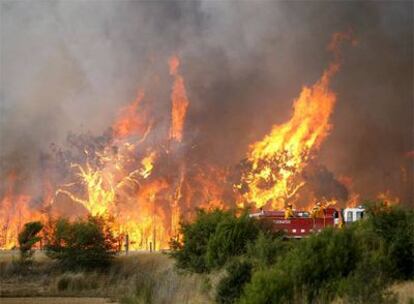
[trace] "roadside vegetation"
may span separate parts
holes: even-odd
[[[237,216],[233,213],[216,210],[212,212],[199,211],[197,219],[193,223],[182,225],[182,241],[174,243],[172,257],[176,259],[179,268],[192,272],[206,273],[223,272],[221,279],[216,286],[216,303],[241,303],[245,304],[284,303],[398,303],[398,299],[391,286],[399,282],[414,280],[414,212],[397,207],[388,207],[381,203],[366,203],[369,216],[366,220],[355,223],[342,229],[326,229],[320,233],[300,241],[290,241],[269,232],[267,228],[244,214]]]
[[[414,211],[395,207],[387,207],[380,203],[367,203],[368,218],[341,229],[327,229],[304,240],[287,240],[283,234],[272,233],[269,224],[249,217],[247,213],[217,210],[199,210],[194,221],[190,223],[181,223],[181,238],[170,241],[172,250],[167,254],[159,253],[131,253],[127,256],[118,252],[119,247],[110,230],[101,218],[92,217],[71,222],[62,219],[44,226],[40,222],[27,223],[19,235],[19,255],[10,256],[10,252],[0,253],[0,297],[90,297],[105,298],[125,304],[192,303],[254,304],[271,303],[332,303],[336,304],[357,303],[395,303],[414,304]],[[34,248],[42,235],[45,250],[34,252]]]

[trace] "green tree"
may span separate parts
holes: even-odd
[[[69,269],[89,269],[102,268],[108,266],[116,253],[117,247],[116,240],[113,236],[111,231],[105,224],[104,219],[97,217],[90,217],[85,220],[80,219],[72,223],[66,219],[59,219],[54,226],[46,246],[46,253],[50,258],[58,260],[63,267]]]
[[[26,262],[30,260],[33,255],[34,251],[32,249],[33,245],[41,240],[41,236],[38,236],[43,227],[42,223],[38,221],[33,222],[29,222],[25,224],[23,230],[19,233],[18,238],[19,246],[21,261]]]
[[[225,219],[233,217],[235,216],[230,212],[217,209],[208,212],[199,208],[197,211],[195,220],[191,223],[181,223],[180,230],[182,237],[181,241],[173,240],[171,241],[170,246],[172,250],[171,256],[175,258],[177,267],[198,273],[207,272],[211,269],[207,266],[206,255],[208,245],[210,237],[214,234],[218,225]]]
[[[222,266],[232,257],[241,255],[245,253],[248,244],[256,239],[260,230],[255,219],[250,218],[247,214],[244,214],[240,216],[227,217],[218,224],[216,229],[209,239],[207,247],[206,257],[209,268],[215,268]]]

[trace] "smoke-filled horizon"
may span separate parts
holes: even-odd
[[[318,161],[363,198],[373,198],[376,194],[387,190],[409,204],[413,198],[413,149],[413,3],[409,1],[395,2],[235,2],[219,2],[57,1],[1,1],[1,38],[0,153],[2,182],[6,173],[13,169],[22,172],[31,188],[38,187],[39,160],[44,152],[48,152],[51,142],[65,148],[68,133],[91,133],[98,136],[106,132],[113,123],[119,110],[134,101],[140,89],[146,90],[146,103],[151,103],[154,120],[154,132],[165,133],[170,113],[170,94],[172,79],[169,74],[168,59],[177,54],[180,59],[180,72],[184,78],[190,102],[184,130],[187,145],[186,154],[198,161],[207,161],[222,167],[236,166],[246,155],[249,145],[261,139],[275,125],[287,121],[292,113],[292,104],[304,85],[311,85],[317,81],[332,58],[326,47],[333,33],[351,28],[358,42],[355,47],[344,47],[342,68],[332,81],[332,89],[337,93],[337,102],[331,118],[332,128],[318,154]]]

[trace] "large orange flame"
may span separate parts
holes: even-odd
[[[6,192],[0,202],[0,248],[10,249],[17,246],[17,236],[26,222],[37,220],[41,220],[42,216],[37,210],[33,210],[30,207],[31,196],[24,194],[15,194],[15,185],[17,178],[16,172],[11,172],[6,179],[6,185],[7,187]]]
[[[335,93],[329,88],[330,80],[340,67],[340,60],[338,45],[342,40],[351,38],[350,33],[341,34],[339,33],[334,35],[328,48],[334,53],[335,59],[324,72],[319,80],[312,86],[303,88],[298,98],[294,101],[292,118],[287,123],[273,126],[271,132],[261,140],[251,145],[247,158],[251,168],[242,177],[242,181],[249,189],[243,193],[244,200],[253,204],[257,207],[262,207],[269,203],[274,208],[283,208],[287,200],[297,193],[305,182],[296,180],[306,165],[311,153],[318,149],[321,143],[327,135],[331,127],[329,119],[333,111],[336,99]],[[235,186],[241,188],[241,184]]]
[[[150,175],[153,168],[156,155],[155,151],[152,151],[151,153],[141,160],[142,168],[140,171],[140,173],[143,178],[147,178]]]
[[[129,137],[127,136],[136,135],[142,136],[147,133],[149,127],[146,122],[145,116],[139,112],[140,106],[144,97],[144,93],[141,89],[138,94],[134,102],[129,105],[125,107],[120,111],[119,116],[116,122],[112,125],[113,132],[115,137],[120,138]]]
[[[186,91],[183,77],[178,73],[178,69],[180,62],[178,56],[174,56],[169,59],[170,75],[174,76],[174,81],[171,96],[172,105],[171,118],[170,138],[180,142],[182,141],[185,118],[189,102]]]

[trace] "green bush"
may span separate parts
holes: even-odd
[[[170,244],[172,249],[171,256],[176,259],[177,267],[199,273],[210,271],[206,260],[206,254],[210,237],[215,233],[217,227],[223,220],[235,216],[228,212],[217,209],[209,212],[200,209],[197,212],[195,220],[191,223],[181,223],[180,229],[182,237],[182,241],[172,240]]]
[[[405,210],[397,206],[390,208],[386,208],[381,204],[376,204],[372,203],[368,205],[368,212],[370,216],[368,223],[373,231],[381,238],[385,241],[387,255],[393,266],[393,270],[390,273],[394,279],[414,279],[414,210]]]
[[[252,266],[249,262],[245,261],[241,261],[235,260],[230,263],[226,268],[227,275],[221,279],[217,287],[216,302],[222,304],[230,304],[235,303],[240,296],[245,284],[251,279]]]
[[[341,297],[345,303],[361,304],[368,303],[395,303],[395,298],[393,294],[385,290],[390,281],[388,275],[379,266],[384,261],[379,261],[376,259],[383,259],[385,256],[367,256],[366,258],[359,262],[357,268],[348,276],[339,280],[337,295]]]
[[[61,219],[56,222],[51,233],[48,237],[48,242],[46,246],[46,253],[50,258],[58,260],[65,269],[89,269],[100,268],[108,266],[116,252],[116,242],[109,228],[105,227],[104,222],[101,218],[90,217],[86,220],[78,220],[74,222],[70,222],[65,219]]]
[[[392,262],[388,259],[385,241],[370,228],[370,221],[366,221],[357,223],[350,229],[354,236],[353,240],[357,254],[354,266],[348,275],[338,279],[338,286],[337,295],[341,297],[345,303],[394,303],[393,295],[386,292],[387,286],[392,283],[392,278],[390,275],[393,269]]]
[[[257,238],[254,242],[248,244],[247,249],[247,255],[253,264],[257,268],[265,268],[275,263],[278,257],[283,256],[294,244],[288,241],[283,239],[283,234],[271,234],[260,231]]]
[[[246,287],[242,303],[289,303],[294,302],[298,299],[306,303],[313,303],[317,301],[324,303],[331,302],[337,295],[340,286],[344,286],[343,279],[352,276],[356,277],[373,264],[378,267],[379,263],[374,263],[373,257],[361,250],[371,246],[380,247],[380,240],[370,240],[373,244],[362,247],[358,246],[364,241],[357,239],[361,236],[355,232],[356,226],[338,231],[331,229],[326,229],[319,234],[301,241],[270,269],[260,270],[253,275],[252,280]],[[377,286],[384,286],[384,281],[379,281]],[[350,290],[346,288],[342,288],[344,295]],[[384,267],[374,268],[380,273]],[[352,298],[364,297],[359,294]],[[363,255],[368,255],[363,259]]]
[[[19,233],[18,238],[19,246],[21,261],[26,262],[32,258],[34,252],[32,249],[33,245],[41,240],[41,237],[37,236],[43,227],[42,223],[37,221],[35,222],[29,222],[25,224],[23,230]]]
[[[354,224],[341,230],[327,229],[318,234],[299,242],[285,254],[270,268],[258,267],[251,280],[245,287],[240,303],[328,303],[339,297],[347,303],[392,303],[396,300],[393,295],[387,292],[387,287],[397,279],[410,278],[410,266],[413,260],[412,249],[412,211],[404,211],[394,208],[381,208],[372,213],[368,219]],[[404,261],[409,269],[401,269]],[[265,241],[258,237],[257,243]],[[256,249],[257,254],[261,252]]]
[[[183,242],[175,242],[172,255],[177,259],[177,266],[197,272],[207,272],[215,268],[220,268],[230,261],[244,260],[244,262],[231,262],[227,269],[227,276],[222,279],[217,287],[217,302],[222,303],[232,303],[236,301],[247,304],[264,303],[328,303],[338,299],[345,303],[395,303],[395,296],[388,292],[390,285],[398,280],[412,279],[414,275],[414,211],[388,207],[383,204],[368,204],[367,208],[369,216],[364,220],[341,229],[330,228],[301,241],[287,241],[282,236],[270,233],[269,226],[262,222],[253,220],[245,215],[237,217],[233,213],[220,211],[206,212],[200,210],[194,223],[182,225]]]
[[[326,298],[326,302],[332,300],[336,293],[336,284],[339,279],[346,276],[355,268],[355,264],[358,259],[358,251],[355,242],[354,236],[351,229],[345,229],[341,231],[337,231],[332,229],[326,229],[320,233],[300,242],[293,250],[288,253],[284,259],[277,263],[275,267],[280,267],[291,280],[296,293],[308,301],[311,302],[318,298],[322,297]]]
[[[258,271],[253,274],[250,282],[245,285],[243,293],[239,301],[242,304],[253,304],[276,303],[294,303],[294,283],[291,279],[291,277],[286,275],[282,270],[275,267],[274,267]]]
[[[247,214],[245,214],[239,217],[234,216],[223,219],[217,226],[215,233],[212,234],[208,242],[206,256],[208,268],[216,268],[222,266],[232,257],[241,255],[246,252],[247,244],[254,241],[257,237],[259,230],[256,220],[249,218]]]

